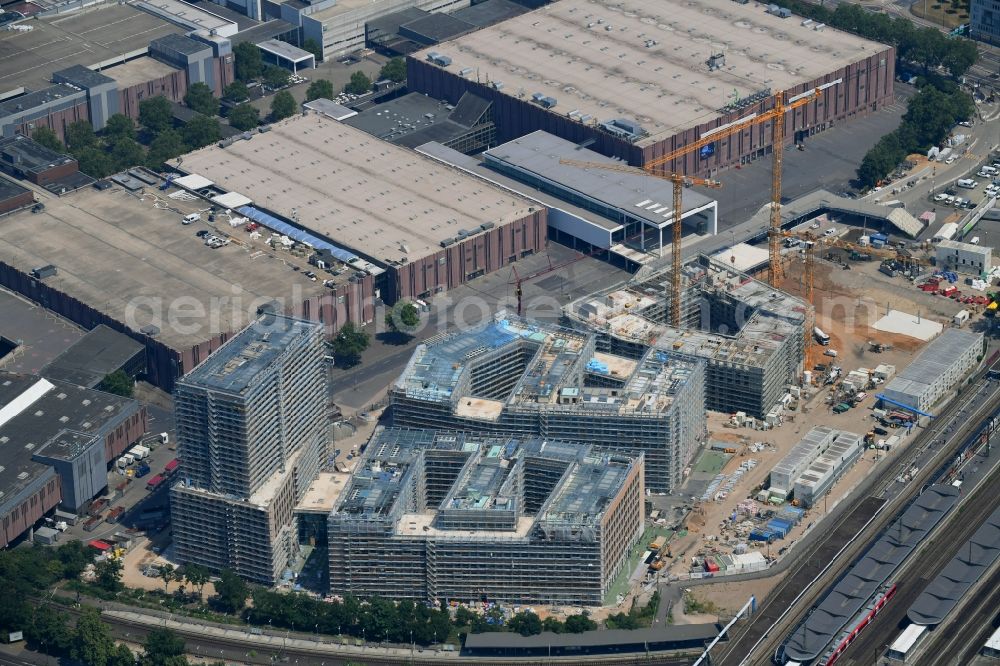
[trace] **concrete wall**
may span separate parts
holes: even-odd
[[[599,127],[581,124],[565,115],[565,109],[547,110],[527,100],[512,96],[509,90],[497,91],[485,83],[459,76],[457,69],[440,67],[410,55],[407,59],[408,88],[455,104],[464,92],[469,91],[493,103],[498,142],[505,142],[540,129],[577,143],[590,139],[595,142],[588,148],[606,155],[623,159],[632,165],[639,166],[690,143],[707,131],[755,112],[763,112],[772,106],[770,100],[727,114],[721,114],[715,119],[643,147],[632,144],[611,134]],[[791,144],[797,131],[815,133],[843,120],[866,115],[893,101],[893,87],[895,52],[892,47],[882,52],[787,91],[789,97],[839,79],[843,81],[825,90],[818,100],[785,115],[785,139]],[[664,169],[695,175],[708,173],[715,169],[748,162],[768,154],[771,141],[771,126],[757,126],[716,144],[715,154],[703,160],[697,151],[665,165]]]
[[[0,261],[0,285],[12,290],[89,330],[102,323],[146,345],[147,380],[162,389],[172,391],[175,379],[194,367],[222,345],[233,333],[227,332],[216,335],[205,341],[184,350],[177,350],[160,340],[131,330],[122,323],[67,294],[53,288],[10,265]],[[361,325],[373,321],[375,316],[374,283],[372,276],[366,276],[362,281],[341,286],[327,294],[307,299],[293,308],[290,314],[323,322],[329,335],[333,335],[348,321]]]
[[[392,293],[383,295],[387,302],[392,303],[401,298],[418,298],[458,286],[475,277],[496,271],[524,256],[538,252],[545,248],[547,241],[547,210],[540,207],[527,216],[507,224],[501,225],[401,266],[390,268],[395,277]]]
[[[30,190],[26,190],[4,200],[0,200],[0,215],[34,203],[34,198],[33,194]]]
[[[172,102],[182,102],[188,88],[188,82],[184,71],[175,71],[168,75],[119,90],[119,112],[133,119],[139,119],[139,105],[143,100],[162,95]]]
[[[46,513],[57,506],[61,500],[61,489],[59,479],[53,468],[49,468],[16,496],[7,498],[0,508],[0,547],[5,548],[27,530]]]
[[[35,129],[42,127],[47,127],[53,130],[61,140],[64,140],[65,128],[74,122],[89,120],[89,110],[85,93],[81,92],[79,96],[69,100],[63,99],[61,104],[56,104],[25,110],[0,119],[0,135],[7,137],[20,133],[30,137]]]
[[[974,39],[993,45],[1000,45],[1000,0],[972,0],[970,7],[970,36]]]
[[[316,18],[304,13],[300,13],[304,39],[311,38],[322,45],[324,59],[350,52],[365,47],[365,24],[369,21],[411,7],[415,7],[432,12],[450,12],[470,6],[470,0],[377,0],[367,5],[353,10],[335,14],[327,18]]]

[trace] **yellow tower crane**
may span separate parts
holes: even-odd
[[[823,92],[817,88],[788,99],[782,90],[774,94],[774,104],[770,110],[750,115],[716,129],[708,131],[695,141],[646,163],[643,168],[651,173],[663,166],[691,152],[761,124],[772,121],[772,172],[769,238],[769,284],[776,287],[781,275],[781,203],[784,130],[784,114],[817,100]]]
[[[672,229],[673,233],[672,248],[672,296],[671,321],[672,325],[679,328],[681,319],[681,275],[680,271],[681,259],[681,239],[682,193],[684,185],[696,185],[717,188],[722,186],[717,181],[672,174],[666,175],[658,173],[651,173],[647,170],[622,164],[605,163],[584,161],[568,159],[561,159],[559,163],[584,168],[596,168],[606,170],[643,175],[651,175],[671,181],[673,185],[673,206]]]
[[[625,172],[642,172],[669,180],[673,183],[674,214],[672,254],[672,325],[680,327],[681,281],[681,237],[682,191],[685,184],[702,185],[710,187],[721,187],[718,181],[688,177],[675,172],[669,172],[661,167],[696,150],[749,129],[757,125],[772,121],[773,152],[769,238],[769,283],[776,287],[781,275],[781,182],[785,113],[817,100],[822,91],[818,88],[786,100],[783,90],[774,95],[774,106],[768,111],[752,114],[706,133],[693,142],[645,163],[641,169],[624,165],[564,159],[561,163],[575,166]]]

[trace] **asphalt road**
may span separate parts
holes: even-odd
[[[802,151],[787,147],[784,152],[784,164],[782,185],[783,201],[787,202],[818,189],[826,189],[836,193],[849,189],[851,180],[855,178],[857,168],[867,150],[883,136],[897,128],[906,109],[906,101],[914,92],[913,87],[896,82],[895,102],[867,116],[854,118],[807,138]],[[722,184],[722,188],[711,191],[719,206],[719,234],[726,236],[723,232],[753,216],[768,199],[771,181],[771,157],[768,155],[748,165],[723,170],[715,176]]]
[[[512,269],[503,269],[492,274],[481,277],[429,300],[430,312],[422,314],[422,328],[411,338],[401,343],[398,337],[383,334],[383,317],[377,314],[374,323],[366,328],[372,336],[372,345],[362,356],[361,364],[348,368],[335,367],[330,371],[334,387],[332,399],[347,415],[363,409],[381,394],[399,375],[419,342],[442,332],[475,325],[499,309],[517,310],[513,283],[517,280]],[[545,321],[558,321],[561,317],[561,307],[575,299],[629,279],[631,275],[597,259],[586,257],[566,246],[551,241],[546,252],[519,260],[513,267],[522,278],[548,269],[550,264],[561,268],[523,282],[524,316]]]

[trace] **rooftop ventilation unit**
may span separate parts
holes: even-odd
[[[437,52],[429,52],[427,55],[427,60],[439,66],[443,67],[447,67],[452,63],[452,59],[445,55],[441,54]]]
[[[624,139],[634,142],[648,135],[643,127],[636,122],[626,118],[617,118],[600,124],[608,132]]]

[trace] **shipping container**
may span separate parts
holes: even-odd
[[[170,474],[174,472],[178,468],[179,464],[179,459],[173,459],[165,465],[164,474]]]
[[[156,475],[147,481],[147,490],[155,490],[164,481],[164,477],[160,475]]]

